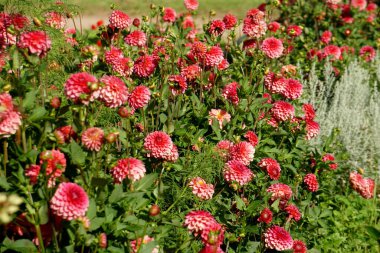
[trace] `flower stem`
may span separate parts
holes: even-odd
[[[6,179],[6,167],[8,160],[8,142],[5,140],[4,139],[3,146],[3,153],[4,151],[3,164],[4,176]]]

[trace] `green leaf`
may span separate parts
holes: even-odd
[[[76,143],[78,142],[72,141],[69,146],[70,153],[72,160],[73,163],[80,166],[85,164],[85,159],[87,155],[87,153],[83,151],[83,149]]]
[[[247,243],[247,252],[250,253],[256,252],[257,248],[260,246],[260,242],[252,241],[251,241]]]
[[[96,206],[96,202],[95,199],[90,199],[89,207],[86,215],[90,220],[94,218],[95,218],[97,210]]]
[[[39,217],[39,223],[42,225],[46,224],[49,220],[48,210],[48,206],[46,202],[43,202],[38,211]]]
[[[277,199],[271,206],[275,212],[279,212],[279,207],[280,199]]]
[[[114,189],[111,194],[109,198],[109,203],[113,203],[117,202],[123,198],[124,196],[122,185],[123,184],[116,184]]]
[[[215,119],[212,120],[212,124],[211,126],[214,132],[217,136],[217,139],[220,140],[222,139],[222,137],[218,121]]]
[[[167,116],[163,113],[162,113],[159,115],[160,121],[163,125],[167,120]]]
[[[28,119],[32,122],[38,121],[42,119],[46,114],[47,112],[45,108],[43,107],[38,107],[34,109]]]
[[[156,173],[152,173],[147,175],[137,182],[136,185],[135,190],[137,191],[148,190],[154,183],[158,176],[158,174]]]
[[[26,94],[24,99],[22,105],[26,110],[32,109],[34,107],[36,99],[36,94],[37,96],[38,90],[36,89],[34,90],[32,90],[27,93]]]
[[[10,240],[9,238],[5,238],[4,242],[3,240],[3,244],[8,250],[12,250],[17,252],[26,253],[30,252],[31,253],[38,252],[36,247],[34,243],[31,241],[26,239],[22,239],[14,241]]]
[[[105,218],[103,217],[97,217],[93,219],[90,222],[90,229],[88,230],[93,231],[97,229],[102,226],[105,221]]]
[[[6,179],[7,178],[1,177],[0,178],[0,188],[2,188],[6,190],[6,191],[9,190],[10,186]]]
[[[245,210],[246,208],[246,206],[244,202],[239,196],[235,195],[236,206],[238,210]]]
[[[377,240],[380,241],[380,229],[377,228],[373,226],[365,226],[365,228],[367,232],[372,238]]]

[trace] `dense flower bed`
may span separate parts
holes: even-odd
[[[321,210],[333,195],[347,197],[348,186],[366,199],[375,197],[375,181],[362,176],[364,170],[346,169],[337,162],[332,145],[316,147],[309,142],[320,133],[313,105],[300,102],[304,92],[302,71],[314,60],[340,62],[338,67],[344,67],[345,53],[358,46],[358,41],[345,45],[333,44],[336,30],[322,32],[320,40],[314,40],[316,35],[290,18],[273,20],[280,13],[290,13],[303,7],[314,8],[311,4],[301,1],[274,1],[249,10],[242,22],[230,13],[219,19],[210,18],[203,33],[194,20],[199,4],[197,0],[184,0],[187,13],[177,14],[174,9],[152,6],[150,15],[132,19],[124,10],[114,9],[106,25],[99,21],[97,30],[83,33],[78,29],[64,29],[67,19],[73,16],[61,1],[42,16],[30,17],[11,12],[2,12],[0,18],[1,71],[0,118],[0,133],[2,145],[2,170],[0,188],[7,192],[0,195],[0,218],[2,249],[46,252],[62,249],[68,252],[229,252],[263,252],[268,250],[301,252],[319,248],[317,234],[313,232],[317,220],[331,215]],[[371,16],[373,22],[377,22],[377,5],[354,1],[347,5],[339,5],[340,0],[320,3],[333,21],[345,14],[345,8],[353,8],[353,14],[343,18]],[[358,54],[365,61],[371,61],[375,52],[372,37],[367,37]],[[367,248],[378,249],[376,239]],[[295,67],[298,62],[307,62],[305,66]],[[372,36],[371,30],[360,29]]]

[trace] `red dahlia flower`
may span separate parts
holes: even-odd
[[[240,86],[237,82],[233,82],[229,84],[228,84],[223,88],[222,95],[225,99],[229,100],[232,104],[237,105],[238,105],[239,101],[239,96],[238,98],[237,90]]]
[[[258,164],[258,166],[266,171],[271,179],[273,180],[277,180],[280,178],[280,174],[281,170],[280,165],[275,159],[269,158],[263,158]]]
[[[301,214],[299,210],[296,205],[291,204],[287,206],[286,205],[285,210],[288,214],[288,219],[294,219],[295,221],[299,221],[301,218]]]
[[[45,23],[49,25],[51,27],[57,29],[62,29],[65,27],[66,23],[66,18],[61,14],[57,12],[49,12],[45,14]]]
[[[267,57],[271,58],[272,59],[278,58],[282,56],[284,49],[282,41],[273,37],[269,37],[271,38],[267,38],[262,42],[261,49]]]
[[[65,170],[66,166],[66,162],[65,155],[61,152],[58,150],[46,150],[41,153],[39,157],[40,157],[40,166],[44,166],[45,168],[45,172],[48,179],[48,187],[54,187],[56,183],[55,180],[62,175]],[[37,170],[36,166],[33,169]]]
[[[292,194],[292,190],[291,189],[288,185],[280,183],[278,183],[271,185],[267,190],[267,192],[272,193],[271,198],[272,201],[274,201],[277,199],[287,201],[291,198]]]
[[[238,161],[247,166],[252,162],[254,157],[255,149],[251,143],[244,141],[242,141],[232,146],[230,150],[230,159]]]
[[[306,120],[306,139],[309,140],[316,137],[319,133],[320,131],[320,127],[318,123],[312,120]]]
[[[165,22],[175,22],[175,21],[177,17],[176,11],[174,9],[170,8],[166,7],[168,8],[165,8],[164,12],[163,19]]]
[[[307,247],[305,243],[303,241],[299,240],[294,240],[293,243],[292,250],[293,248],[293,253],[306,253],[307,251]]]
[[[110,27],[114,28],[123,29],[124,29],[130,26],[132,22],[131,18],[125,13],[119,10],[114,10],[109,18]]]
[[[366,9],[367,3],[367,1],[365,0],[351,0],[351,6],[358,9],[362,11],[362,10]]]
[[[177,95],[185,93],[187,86],[186,79],[180,75],[172,75],[168,77],[169,87],[173,95]]]
[[[131,93],[128,99],[129,106],[135,109],[137,109],[141,108],[145,106],[149,103],[151,97],[151,93],[148,87],[142,85],[135,87],[133,91]]]
[[[287,30],[287,34],[292,37],[297,37],[301,35],[302,33],[302,28],[299,26],[295,25],[291,25],[289,26],[288,26]]]
[[[125,103],[127,100],[129,95],[127,87],[122,80],[117,77],[113,76],[103,76],[99,81],[105,85],[99,89],[99,99],[104,102],[107,107],[114,108],[118,107]]]
[[[295,111],[294,107],[290,103],[283,101],[278,101],[274,103],[273,106],[270,111],[274,118],[278,121],[283,121],[290,120],[294,117]]]
[[[91,86],[91,84],[97,83],[97,79],[93,76],[86,72],[84,72],[80,73],[72,74],[66,82],[64,87],[64,91],[67,98],[72,100],[76,103],[80,102],[86,105],[90,102],[88,101],[93,101],[98,95],[97,93],[92,91]]]
[[[301,96],[303,91],[303,87],[301,83],[297,80],[290,78],[286,80],[286,84],[281,94],[286,98],[293,100],[297,99]]]
[[[213,46],[206,52],[205,57],[205,65],[209,67],[213,67],[217,66],[222,62],[224,58],[223,51],[219,46]]]
[[[225,23],[225,28],[229,30],[230,29],[234,28],[236,26],[237,22],[237,17],[234,15],[230,14],[226,14],[223,19],[224,25]]]
[[[209,34],[216,36],[221,36],[225,29],[226,29],[225,24],[222,20],[213,20],[210,25],[210,26],[208,30]]]
[[[374,48],[370,46],[364,46],[360,49],[359,54],[364,60],[368,62],[373,61],[376,55],[376,52]]]
[[[226,163],[223,171],[224,177],[227,182],[232,183],[236,182],[241,186],[246,184],[250,182],[254,176],[254,175],[251,170],[242,163],[238,161],[234,160],[232,160]]]
[[[54,195],[50,201],[50,207],[54,214],[66,220],[70,220],[77,219],[85,215],[89,205],[89,199],[86,192],[78,185],[74,183],[69,183],[71,182],[66,183],[64,182],[59,185]]]
[[[265,208],[261,211],[260,216],[257,220],[257,221],[267,223],[265,224],[269,224],[272,220],[273,216],[273,214],[270,210],[269,208]]]
[[[144,147],[148,152],[148,157],[152,156],[152,157],[160,159],[164,159],[172,154],[173,147],[174,145],[169,135],[163,132],[159,131],[155,131],[147,135],[147,136],[144,141]]]
[[[133,71],[138,77],[148,77],[153,74],[154,71],[157,65],[157,63],[153,56],[149,55],[143,55],[145,56],[141,56],[134,62],[134,66]]]
[[[258,144],[259,140],[257,135],[252,131],[247,131],[245,135],[244,136],[253,147],[254,147]]]
[[[306,183],[307,188],[310,192],[314,192],[318,190],[319,186],[317,179],[315,174],[310,173],[306,175],[305,174],[304,181],[305,185]]]
[[[202,233],[203,230],[211,226],[211,224],[217,223],[217,222],[213,216],[208,212],[206,211],[200,210],[198,211],[190,211],[185,217],[184,226],[191,232],[196,236]]]
[[[51,41],[46,32],[42,31],[33,31],[29,32],[25,32],[21,34],[18,44],[17,44],[19,48],[28,49],[31,54],[35,54],[40,57],[44,57],[46,54],[51,48]]]
[[[373,179],[369,178],[363,178],[362,175],[356,172],[351,172],[350,174],[350,178],[349,178],[352,188],[356,191],[364,198],[369,199],[373,197],[374,195],[374,191],[375,183]]]
[[[126,36],[124,40],[125,40],[126,44],[133,46],[142,47],[146,45],[147,39],[146,35],[143,31],[135,30]]]

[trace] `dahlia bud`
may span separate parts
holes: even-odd
[[[209,15],[211,16],[215,16],[216,14],[215,10],[210,10]]]
[[[4,86],[3,89],[4,92],[9,92],[11,90],[12,86],[9,84],[8,84]]]
[[[61,101],[59,97],[56,96],[54,97],[50,100],[50,104],[53,108],[58,109],[61,105]]]
[[[362,176],[364,173],[364,169],[363,168],[359,168],[358,171]]]
[[[99,247],[105,249],[107,246],[107,237],[105,233],[101,233],[99,236]]]
[[[142,16],[142,20],[145,22],[148,22],[149,21],[149,17],[147,16]]]
[[[33,18],[33,22],[36,26],[40,27],[42,24],[42,22],[36,17]]]
[[[346,29],[344,33],[347,37],[348,36],[351,34],[351,30],[350,29]]]
[[[154,204],[155,205],[152,205],[149,211],[149,215],[153,217],[159,215],[160,213],[160,207],[158,205]]]
[[[156,5],[154,4],[150,4],[150,9],[154,10],[155,8],[156,10]]]
[[[133,21],[133,25],[136,27],[139,27],[140,25],[140,20],[137,18],[136,17]]]
[[[273,0],[272,3],[275,7],[278,7],[280,5],[280,1],[278,0]]]
[[[119,133],[117,132],[113,132],[115,133],[109,133],[105,138],[108,143],[113,143],[117,140]]]
[[[95,82],[96,83],[89,83],[89,88],[92,90],[90,91],[95,91],[99,89],[99,84]]]
[[[239,184],[235,183],[233,183],[230,185],[233,190],[236,191],[239,189]]]
[[[128,108],[124,107],[120,107],[118,111],[119,116],[123,118],[126,118],[131,116],[132,114],[133,116],[133,111],[128,110]]]
[[[165,8],[166,7],[160,6],[159,5],[159,10],[160,12],[164,12]]]

